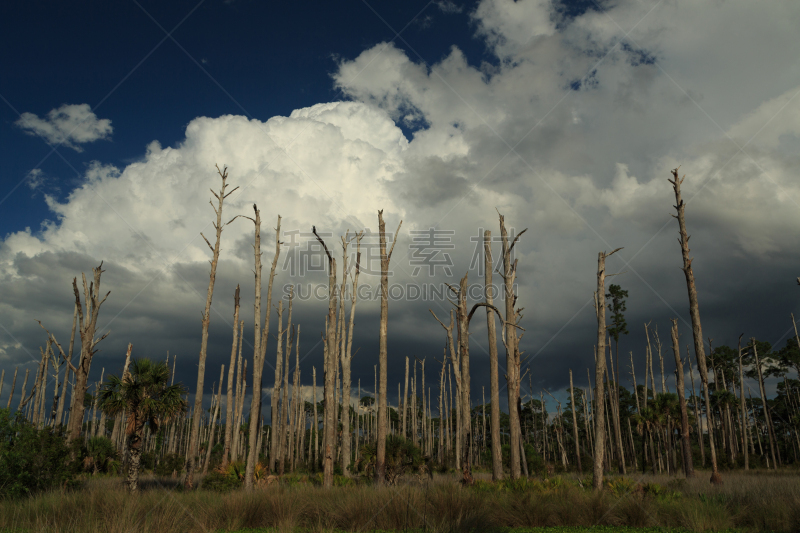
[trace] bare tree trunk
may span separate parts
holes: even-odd
[[[349,320],[347,327],[346,344],[341,356],[344,401],[346,414],[343,418],[342,445],[342,470],[345,475],[349,475],[352,457],[351,442],[350,410],[352,403],[351,387],[352,389],[351,374],[352,350],[354,323],[354,315],[357,302],[358,279],[360,273],[361,245],[363,231],[355,235],[357,246],[352,285],[351,302]],[[346,249],[349,242],[346,235],[343,241],[343,253],[346,262]],[[346,285],[346,270],[343,266],[342,288]],[[344,290],[341,297],[344,298]]]
[[[488,308],[494,304],[492,273],[494,267],[491,246],[491,231],[485,229],[483,238],[484,252],[484,295],[487,306],[487,324],[490,360],[490,392],[491,412],[490,416],[492,456],[492,481],[498,481],[503,479],[502,448],[500,441],[500,417],[499,394],[498,361],[496,327],[495,318],[492,309]]]
[[[708,373],[705,356],[697,293],[692,267],[692,260],[689,256],[690,249],[688,243],[690,237],[686,231],[685,216],[685,204],[681,198],[681,185],[685,177],[678,179],[678,168],[672,171],[674,179],[668,181],[672,183],[676,199],[677,218],[679,223],[680,242],[682,251],[683,263],[683,269],[686,279],[689,298],[689,307],[692,324],[695,353],[697,358],[701,381],[703,385],[706,407],[709,418],[712,412],[708,390]],[[712,468],[711,482],[715,484],[723,483],[719,473],[713,436],[712,424],[708,423]]]
[[[242,342],[238,335],[239,325],[240,297],[240,287],[237,283],[234,299],[235,306],[234,311],[232,347],[228,372],[227,388],[226,411],[224,443],[224,448],[222,462],[224,466],[228,465],[231,455],[231,444],[233,435],[234,409],[234,380],[236,364],[237,346]]]
[[[282,396],[278,428],[279,436],[277,453],[278,467],[278,473],[282,476],[285,470],[285,459],[288,454],[288,426],[287,422],[289,413],[288,414],[289,362],[290,351],[287,349],[281,355],[284,359],[283,382],[281,392]],[[292,341],[293,330],[291,313],[292,313],[293,298],[289,299],[289,313],[286,331],[286,342],[287,348]],[[293,289],[290,295],[293,296]]]
[[[337,343],[337,323],[336,319],[337,301],[336,279],[337,275],[335,259],[328,250],[323,240],[318,236],[315,227],[313,232],[318,240],[322,245],[328,258],[329,276],[328,288],[329,292],[329,306],[326,324],[325,344],[326,356],[324,378],[324,427],[323,486],[330,489],[333,485],[333,474],[335,455],[336,433],[334,425],[334,396],[336,368],[338,364]]]
[[[16,380],[17,378],[18,368],[19,367],[15,368],[14,377],[12,382],[12,386],[7,403],[7,405],[6,409],[10,410],[13,397],[15,390]]]
[[[73,442],[80,438],[84,413],[84,398],[87,387],[87,381],[92,359],[96,351],[94,347],[111,332],[104,333],[99,339],[95,339],[95,334],[100,308],[107,298],[110,291],[100,300],[100,282],[102,271],[102,262],[97,268],[93,268],[93,282],[87,286],[86,277],[82,275],[85,302],[85,308],[82,304],[76,278],[73,279],[73,291],[75,295],[78,314],[79,329],[81,341],[81,355],[79,364],[76,369],[68,360],[68,365],[75,374],[75,382],[71,404],[70,419],[67,430],[68,439]],[[65,360],[65,355],[59,344],[53,339]]]
[[[747,427],[749,426],[747,416],[744,392],[743,373],[742,356],[741,339],[742,335],[740,335],[738,342],[738,360],[739,374],[740,402],[740,406],[742,422],[742,445],[744,456],[744,469],[749,471],[749,456],[747,444]]]
[[[70,365],[72,358],[78,314],[77,304],[74,309],[72,326],[67,361],[69,361],[65,369],[64,380],[59,398],[56,416],[56,425],[60,425],[62,423],[64,408],[66,397],[67,387],[69,380]],[[9,399],[9,406],[10,404],[10,397]]]
[[[503,215],[499,215],[502,246],[503,262],[504,298],[505,308],[503,341],[506,349],[506,370],[510,433],[510,453],[511,479],[518,479],[521,475],[521,455],[520,414],[518,410],[518,401],[520,393],[520,357],[516,330],[519,320],[519,312],[514,309],[517,297],[514,291],[514,284],[516,276],[517,261],[511,259],[511,254],[517,241],[526,230],[521,231],[509,244],[509,238]]]
[[[689,367],[691,384],[692,384],[693,407],[696,421],[697,432],[700,450],[701,452],[701,458],[702,466],[705,467],[705,451],[703,433],[702,434],[701,418],[697,403],[699,398],[696,394],[693,373],[693,364],[692,366],[689,350],[689,345],[686,346],[687,352],[687,364]]]
[[[686,404],[684,378],[682,360],[680,354],[678,330],[678,324],[677,319],[672,319],[672,328],[671,333],[676,366],[676,373],[677,389],[681,419],[681,432],[682,450],[684,471],[687,478],[695,477],[691,450],[690,429],[688,419],[688,412]]]
[[[238,187],[226,194],[227,181],[228,175],[226,166],[221,170],[217,167],[218,173],[222,181],[219,193],[211,192],[218,201],[217,208],[210,202],[216,214],[216,221],[214,225],[216,232],[215,245],[212,247],[209,241],[203,236],[213,255],[212,259],[205,307],[202,320],[201,346],[199,357],[197,383],[195,396],[192,431],[189,443],[190,447],[186,467],[185,488],[189,489],[193,488],[195,463],[198,452],[197,448],[202,410],[205,366],[207,356],[208,334],[210,319],[210,313],[216,276],[216,270],[219,258],[221,234],[225,225],[229,224],[232,220],[223,225],[222,220],[223,201],[226,197],[234,192]]]
[[[765,391],[763,376],[757,351],[755,338],[751,338],[751,344],[755,358],[755,363],[764,413],[769,441],[770,447],[770,452],[773,464],[773,468],[777,469],[779,462],[779,458],[776,453],[776,442],[774,430],[772,423],[771,411],[769,408]]]
[[[572,408],[573,430],[575,445],[576,460],[578,471],[582,473],[582,466],[581,461],[579,437],[577,421],[576,407],[573,388],[572,370],[569,368],[570,386],[570,396]]]
[[[212,414],[212,418],[211,423],[208,441],[205,460],[203,468],[203,475],[207,474],[211,456],[211,451],[214,445],[214,433],[216,425],[216,421],[219,415],[222,389],[225,365],[221,365],[221,372],[220,376],[219,389],[216,400],[216,407]]]
[[[316,371],[315,367],[312,367],[313,381],[314,422],[313,421],[314,437],[314,452],[313,461],[316,469],[318,465],[319,435],[318,436],[319,429],[319,422],[317,404],[317,400]]]
[[[402,416],[402,429],[403,439],[408,437],[407,425],[408,403],[408,394],[409,372],[409,359],[406,355],[405,362],[405,385],[403,398],[402,403],[402,407],[403,411]]]
[[[605,406],[604,375],[606,371],[605,365],[606,333],[605,304],[605,259],[612,255],[622,248],[618,248],[610,253],[600,252],[598,255],[597,290],[595,294],[595,306],[597,321],[596,373],[595,378],[595,439],[593,477],[593,487],[595,491],[601,491],[603,486],[605,444],[606,437],[605,420]]]
[[[375,480],[378,485],[383,485],[385,481],[386,465],[386,439],[388,431],[387,402],[387,369],[388,359],[387,344],[388,322],[388,299],[389,295],[388,282],[388,275],[390,262],[394,247],[399,237],[399,230],[402,224],[401,220],[395,233],[391,248],[387,254],[385,223],[383,219],[383,210],[378,212],[381,268],[381,301],[379,339],[379,355],[380,377],[378,405],[377,450],[376,458]]]
[[[269,334],[273,284],[278,260],[280,253],[280,236],[281,216],[277,219],[275,252],[272,263],[268,282],[266,310],[263,329],[260,327],[261,315],[261,281],[260,212],[254,203],[254,210],[255,218],[251,219],[255,226],[255,266],[254,345],[252,395],[250,414],[248,449],[245,477],[245,490],[252,490],[254,485],[255,466],[258,459],[258,449],[257,442],[259,434],[259,421],[261,417],[262,389],[262,379],[264,363]]]
[[[276,463],[280,458],[279,454],[280,440],[280,406],[281,390],[283,359],[283,338],[284,334],[283,325],[283,301],[279,300],[277,311],[278,318],[276,358],[275,372],[273,388],[271,396],[271,418],[270,418],[272,429],[270,439],[269,471],[272,472],[276,470]]]

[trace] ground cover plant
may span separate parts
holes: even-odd
[[[640,478],[609,477],[606,491],[593,492],[589,477],[563,476],[493,483],[481,473],[472,488],[461,485],[459,474],[436,474],[433,480],[420,483],[412,477],[394,486],[377,486],[369,482],[353,483],[325,490],[321,475],[295,475],[252,491],[200,489],[185,492],[178,480],[144,475],[140,478],[141,494],[131,499],[119,477],[87,476],[81,489],[51,491],[32,498],[0,501],[0,531],[71,533],[117,532],[182,533],[249,530],[330,532],[335,531],[522,532],[531,528],[550,527],[554,533],[601,526],[600,532],[611,532],[620,527],[648,528],[652,531],[796,531],[800,525],[800,482],[793,472],[755,472],[730,474],[730,482],[712,487],[703,479],[686,479],[661,476]]]

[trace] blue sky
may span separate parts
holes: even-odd
[[[678,317],[685,336],[689,331],[685,290],[671,209],[670,169],[681,165],[706,336],[732,344],[741,332],[784,345],[791,311],[800,315],[794,286],[800,246],[800,187],[796,154],[800,141],[799,3],[786,0],[761,8],[745,0],[720,3],[647,0],[555,2],[541,1],[283,3],[205,2],[138,2],[73,6],[47,2],[7,3],[0,7],[0,158],[0,366],[33,365],[43,335],[33,319],[43,318],[62,339],[67,337],[72,308],[71,279],[103,261],[112,295],[103,311],[103,328],[112,330],[92,372],[113,367],[129,341],[136,355],[178,353],[180,375],[191,382],[207,275],[207,249],[198,234],[209,231],[208,188],[217,186],[214,163],[230,166],[232,183],[243,186],[226,207],[231,214],[248,214],[256,201],[268,228],[281,213],[285,229],[308,231],[312,225],[334,234],[375,226],[377,209],[386,209],[388,227],[402,219],[396,283],[453,283],[467,271],[477,228],[497,229],[496,208],[515,229],[530,228],[520,245],[519,298],[526,308],[524,348],[530,357],[534,389],[564,390],[569,367],[582,377],[590,364],[595,317],[590,305],[597,252],[625,246],[609,267],[627,274],[614,280],[629,290],[630,335],[621,349],[643,355],[644,322],[654,321],[666,337],[670,318]],[[230,335],[231,293],[238,282],[251,299],[252,228],[239,222],[226,229],[212,319],[210,368],[225,362]],[[446,316],[448,304],[403,300],[392,305],[393,373],[402,367],[404,356],[439,356],[443,336],[427,309]],[[409,259],[411,231],[431,228],[453,231],[452,272],[418,278]],[[371,380],[376,338],[377,305],[366,301],[358,310],[357,343],[362,349],[354,379]],[[307,367],[322,357],[317,341],[324,315],[325,302],[310,301],[294,309],[306,333]],[[472,336],[476,395],[487,366],[484,325],[475,324]],[[277,283],[325,283],[319,273],[300,278],[282,271]]]
[[[438,61],[456,44],[475,64],[494,60],[474,33],[468,16],[475,4],[465,3],[445,12],[434,2],[347,3],[307,2],[267,4],[250,1],[223,2],[210,0],[202,2],[92,2],[79,6],[49,2],[9,3],[0,8],[5,22],[0,41],[4,54],[0,93],[4,98],[0,128],[0,156],[10,164],[2,171],[3,196],[37,166],[61,188],[61,199],[77,184],[86,164],[93,159],[121,166],[141,158],[145,145],[155,139],[170,147],[183,140],[185,127],[195,117],[243,114],[264,120],[324,101],[342,99],[330,80],[338,59],[352,57],[375,44],[393,40],[400,49],[412,49],[430,63]],[[112,120],[114,139],[86,144],[82,153],[61,149],[57,155],[39,138],[23,135],[15,123],[23,111],[42,115],[64,103],[87,102],[98,116]],[[41,196],[23,188],[15,191],[13,202],[0,212],[0,223],[5,233],[29,227],[35,230],[48,212]],[[399,40],[391,28],[402,34]]]

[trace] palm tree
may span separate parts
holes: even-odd
[[[128,448],[130,455],[126,480],[127,489],[131,492],[138,492],[138,477],[145,424],[149,424],[152,433],[156,433],[160,424],[168,421],[173,417],[186,411],[188,403],[182,397],[187,391],[181,383],[169,386],[169,369],[167,364],[163,362],[155,363],[145,358],[132,361],[128,372],[122,378],[112,375],[99,391],[99,406],[108,416],[115,416],[123,412],[127,413],[126,432]]]

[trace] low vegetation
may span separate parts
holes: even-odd
[[[476,482],[472,487],[462,487],[459,473],[435,474],[433,481],[418,482],[408,475],[397,486],[378,486],[363,479],[336,477],[334,489],[325,491],[321,474],[294,474],[250,492],[206,490],[206,480],[200,480],[201,489],[186,492],[178,480],[144,475],[140,478],[141,494],[131,499],[119,477],[87,476],[80,490],[55,490],[32,498],[0,501],[0,531],[64,533],[125,532],[161,533],[228,532],[256,529],[262,531],[348,531],[507,532],[520,533],[527,528],[550,527],[560,532],[580,531],[568,528],[603,526],[599,531],[616,531],[621,526],[689,531],[764,531],[787,532],[800,530],[800,481],[793,471],[761,471],[729,473],[723,486],[711,486],[705,476],[689,479],[650,475],[645,478],[606,476],[606,490],[600,493],[591,490],[592,478],[575,476],[523,479],[492,483],[485,473],[475,472]]]

